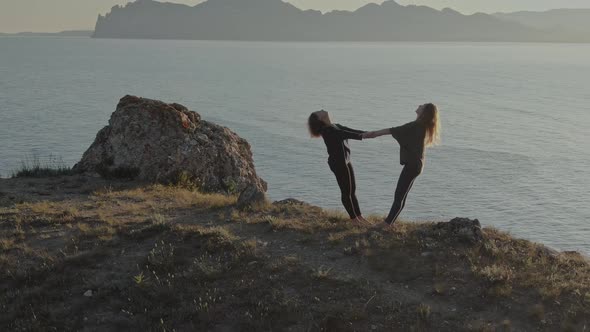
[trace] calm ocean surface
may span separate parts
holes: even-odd
[[[82,38],[31,38],[0,37],[0,174],[7,178],[24,158],[58,156],[72,166],[92,142],[98,130],[105,126],[120,97],[130,94],[181,103],[210,120],[228,126],[252,143],[258,173],[268,182],[271,199],[297,198],[323,207],[341,209],[337,184],[327,165],[327,155],[322,141],[309,139],[305,125],[308,113],[323,108],[329,111],[335,121],[354,128],[370,130],[399,125],[412,120],[417,104],[433,101],[442,108],[443,145],[428,151],[425,172],[414,185],[402,220],[443,221],[456,216],[478,218],[483,223],[556,248],[590,253],[590,151],[586,145],[590,135],[590,45],[540,44],[393,43],[387,44],[323,43],[266,43],[128,40],[97,40]],[[391,205],[395,183],[400,172],[397,144],[389,136],[376,140],[351,143],[361,206],[366,214],[385,214]]]

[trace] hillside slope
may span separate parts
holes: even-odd
[[[73,175],[47,178],[0,179],[0,330],[49,330],[224,331],[233,330],[348,331],[435,330],[439,331],[542,330],[582,330],[590,324],[590,264],[577,253],[556,253],[542,246],[516,239],[493,229],[483,229],[483,237],[464,242],[462,237],[450,232],[447,223],[431,224],[400,223],[392,231],[375,231],[354,227],[342,215],[292,200],[239,209],[235,205],[236,197],[194,191],[191,182],[172,187]]]

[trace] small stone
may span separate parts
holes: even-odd
[[[246,206],[251,204],[265,202],[266,198],[265,190],[263,187],[255,185],[249,185],[246,189],[242,191],[238,199],[238,206]]]
[[[431,252],[424,252],[420,254],[422,255],[420,256],[425,257],[430,257],[434,254]]]
[[[277,201],[273,202],[273,205],[281,206],[285,205],[300,206],[308,206],[309,204],[305,202],[293,198],[289,198],[279,201]]]
[[[466,218],[455,218],[451,220],[452,221],[439,223],[434,226],[435,231],[439,232],[439,236],[460,242],[466,242],[472,244],[480,243],[483,239],[483,235],[480,222],[477,219],[473,220]]]
[[[93,291],[91,290],[87,290],[83,295],[86,297],[92,297],[93,295]]]
[[[550,257],[555,258],[560,255],[558,251],[545,246],[539,246],[538,249],[538,254],[541,255],[545,255]],[[563,252],[566,254],[567,254],[567,252]]]

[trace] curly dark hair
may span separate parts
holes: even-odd
[[[320,137],[321,135],[322,130],[330,125],[331,124],[327,123],[323,120],[321,120],[317,113],[319,112],[314,112],[309,116],[308,123],[308,128],[310,133],[312,137]]]

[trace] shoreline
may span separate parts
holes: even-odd
[[[199,42],[222,43],[273,44],[348,44],[371,45],[405,44],[452,45],[519,45],[548,45],[552,44],[559,45],[569,45],[573,46],[580,45],[590,45],[590,41],[471,41],[467,40],[463,41],[445,41],[423,40],[425,41],[414,40],[378,41],[380,40],[372,41],[352,40],[348,41],[328,40],[323,41],[287,40],[259,40],[205,39],[185,39],[163,38],[143,38],[105,37],[54,35],[36,35],[0,34],[0,37],[12,37],[16,38],[20,37],[29,38],[72,38],[102,40],[120,40],[143,41],[160,41],[183,42]]]

